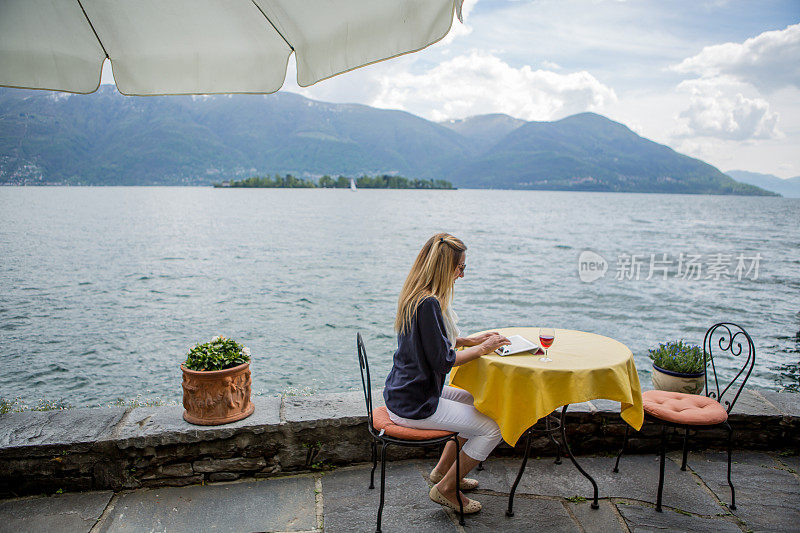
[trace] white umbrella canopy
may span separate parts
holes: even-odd
[[[454,13],[461,19],[462,0],[0,0],[0,86],[91,93],[99,87],[103,61],[109,57],[119,92],[128,95],[243,93],[273,93],[282,87],[290,55],[295,52],[298,84],[306,87],[321,80],[372,63],[425,48],[443,38],[451,28]]]

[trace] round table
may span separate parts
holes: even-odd
[[[505,441],[513,446],[525,432],[541,418],[551,413],[558,407],[595,399],[605,399],[620,402],[622,418],[637,431],[641,428],[644,417],[640,385],[631,350],[619,341],[597,334],[565,329],[555,329],[555,339],[547,354],[553,359],[549,362],[538,361],[541,356],[526,352],[509,356],[485,355],[452,370],[449,384],[469,391],[473,395],[475,407],[498,423]],[[492,330],[506,336],[520,335],[538,345],[539,327],[509,327]]]

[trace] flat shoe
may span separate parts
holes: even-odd
[[[429,496],[431,500],[444,506],[454,510],[454,511],[459,512],[459,505],[450,501],[438,491],[437,487],[434,485],[429,492]],[[478,512],[483,508],[478,500],[470,499],[468,503],[464,504],[463,509],[464,514],[473,514]]]
[[[479,484],[478,480],[470,478],[463,478],[460,483],[460,489],[464,491],[473,490],[477,488]],[[444,476],[434,469],[431,472],[429,476],[430,482],[437,483],[442,480]]]

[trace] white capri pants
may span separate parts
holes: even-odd
[[[475,460],[482,461],[486,459],[490,453],[502,439],[500,428],[494,420],[477,410],[473,404],[474,398],[468,391],[445,385],[436,410],[430,417],[417,420],[404,418],[396,415],[389,410],[389,418],[397,425],[416,429],[433,430],[444,430],[458,432],[459,437],[466,439],[462,449],[466,455]]]

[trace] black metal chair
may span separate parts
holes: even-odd
[[[707,330],[703,343],[704,358],[706,365],[704,374],[705,396],[663,391],[646,391],[643,395],[645,420],[661,424],[660,470],[656,510],[661,513],[666,449],[667,445],[667,428],[683,429],[683,450],[681,470],[686,470],[688,451],[689,431],[722,427],[728,430],[727,449],[727,478],[731,491],[731,502],[730,509],[735,510],[735,490],[731,480],[731,463],[733,430],[727,420],[754,366],[756,351],[751,337],[742,327],[732,323],[718,323]],[[713,354],[716,344],[722,353],[728,352],[735,357],[741,356],[746,345],[746,358],[741,368],[721,391]],[[688,407],[678,415],[662,407],[664,400],[668,401],[685,402],[682,407]],[[618,472],[618,465],[628,440],[629,428],[626,424],[623,446],[618,455],[613,472]],[[709,364],[713,373],[713,388],[709,387],[708,368]],[[733,395],[732,399],[723,399],[727,395]],[[737,386],[733,385],[741,378],[741,383]],[[699,398],[707,399],[702,403]],[[692,403],[699,407],[691,407]]]
[[[456,448],[456,467],[457,479],[460,479],[460,461],[459,457],[460,445],[455,432],[402,428],[402,431],[390,421],[385,407],[373,408],[371,382],[367,356],[361,333],[357,333],[357,349],[368,420],[368,429],[371,437],[372,465],[369,488],[374,490],[374,475],[377,464],[377,444],[381,443],[381,483],[380,500],[377,518],[377,533],[381,533],[381,522],[384,505],[385,483],[386,451],[389,445],[395,445],[407,447],[428,447],[443,444],[451,440],[455,442]],[[458,490],[457,497],[460,509],[459,518],[460,525],[464,525],[463,501]]]

